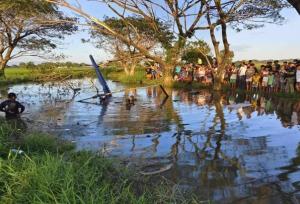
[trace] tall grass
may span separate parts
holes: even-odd
[[[1,191],[1,203],[98,203],[146,203],[147,199],[144,195],[135,195],[129,182],[122,173],[115,170],[112,165],[102,158],[93,156],[89,153],[74,154],[67,159],[62,156],[47,153],[40,155],[35,155],[30,157],[26,155],[20,158],[17,156],[11,157],[5,162],[1,161],[0,178],[2,184]]]
[[[1,120],[0,127],[0,150],[2,154],[0,156],[0,203],[80,203],[94,204],[109,203],[135,203],[139,204],[148,203],[197,203],[191,195],[183,196],[178,190],[174,190],[173,184],[169,184],[158,179],[154,182],[148,178],[144,178],[139,174],[124,167],[119,161],[106,158],[95,153],[82,151],[78,152],[74,151],[74,147],[71,143],[57,139],[59,138],[42,133],[32,133],[16,128],[11,124]],[[22,155],[11,149],[21,149],[25,151]]]

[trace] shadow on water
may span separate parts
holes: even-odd
[[[261,94],[229,93],[214,93],[204,90],[190,92],[179,90],[167,90],[170,96],[168,100],[159,87],[137,88],[127,88],[115,83],[109,82],[112,91],[125,90],[115,93],[110,101],[100,106],[94,105],[97,101],[93,99],[90,103],[79,103],[75,101],[94,95],[96,90],[91,81],[87,80],[70,81],[81,89],[80,94],[72,101],[72,93],[66,85],[60,84],[41,84],[17,85],[9,88],[9,91],[14,91],[18,93],[20,101],[24,102],[30,111],[24,116],[31,119],[35,126],[39,121],[43,129],[51,131],[75,142],[79,150],[84,149],[100,151],[109,156],[121,158],[130,166],[142,171],[150,171],[170,166],[171,168],[160,174],[172,182],[176,186],[188,192],[193,190],[201,199],[225,203],[297,203],[300,186],[300,143],[300,101],[289,101],[284,99],[265,96]],[[136,100],[135,104],[128,107],[125,102],[132,95]]]

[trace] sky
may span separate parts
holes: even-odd
[[[283,25],[267,24],[265,27],[253,30],[245,30],[241,32],[237,32],[231,29],[229,29],[228,33],[230,45],[235,54],[234,60],[246,60],[255,59],[259,60],[276,59],[289,59],[300,58],[300,17],[294,9],[286,9],[281,13],[286,19]],[[103,61],[108,60],[111,56],[103,50],[95,48],[95,46],[89,43],[82,43],[81,39],[89,39],[88,31],[81,31],[71,36],[67,36],[61,45],[56,50],[57,53],[62,53],[67,57],[62,61],[69,61],[81,63],[89,63],[89,54],[93,55],[97,61]],[[96,17],[101,18],[106,15],[111,15],[110,11],[97,3],[93,2],[87,3],[83,0],[79,0],[82,2],[83,9]],[[25,61],[32,61],[36,63],[43,62],[37,58],[20,58],[10,63],[15,64]],[[210,43],[209,33],[206,31],[197,34],[197,38],[202,39]],[[67,13],[71,14],[68,10],[62,9]]]

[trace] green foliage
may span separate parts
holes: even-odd
[[[146,198],[142,195],[138,196],[135,195],[130,184],[126,178],[122,176],[121,172],[116,171],[108,161],[101,157],[96,157],[91,154],[85,153],[81,153],[75,154],[71,157],[66,159],[62,156],[47,154],[32,156],[25,156],[20,158],[16,157],[10,158],[6,161],[1,161],[0,178],[2,184],[0,188],[1,203],[91,203],[144,203]]]
[[[101,26],[97,26],[97,24],[93,24],[90,33],[96,47],[106,50],[113,55],[114,59],[118,62],[120,66],[126,70],[126,74],[130,75],[135,71],[134,67],[145,59],[145,52],[151,52],[156,47],[162,47],[166,48],[171,47],[172,42],[174,38],[174,34],[170,31],[168,23],[163,22],[158,19],[150,22],[141,17],[135,16],[129,16],[123,19],[112,17],[106,17],[103,22],[111,29],[115,31],[117,35],[111,35],[111,33],[107,32],[107,29]],[[143,48],[148,51],[142,51],[133,46],[131,45],[135,44]],[[117,36],[121,35],[125,38],[119,39],[121,38]],[[87,40],[83,40],[84,42]]]
[[[198,41],[188,43],[186,47],[185,48],[182,58],[182,60],[184,60],[188,63],[198,63],[198,59],[201,59],[204,65],[208,65],[208,60],[212,61],[211,54],[211,50],[209,46],[205,41],[200,40]]]
[[[42,153],[46,151],[52,153],[62,153],[66,151],[74,150],[74,145],[69,142],[59,140],[59,139],[53,136],[48,135],[48,134],[32,132],[27,133],[26,130],[27,129],[26,125],[23,121],[19,120],[11,120],[7,121],[1,118],[0,133],[0,156],[4,156],[8,154],[11,149],[19,149],[26,150],[26,152],[33,154],[38,153]]]
[[[227,56],[228,63],[232,63],[234,56],[234,52],[232,51],[230,51],[228,58]],[[221,50],[220,54],[222,59],[226,58],[224,57],[225,53],[225,51],[223,50]]]
[[[65,35],[73,34],[77,29],[73,22],[76,22],[76,19],[67,17],[53,4],[43,0],[1,0],[0,13],[0,32],[1,46],[4,49],[0,49],[1,63],[1,69],[3,70],[8,62],[12,59],[24,56],[36,56],[52,58],[57,56],[50,52],[56,48],[58,41],[64,38]]]
[[[74,149],[74,145],[69,142],[62,141],[55,137],[47,134],[39,133],[31,133],[29,134],[24,136],[24,138],[22,142],[21,149],[26,150],[26,152],[43,153],[46,151],[48,152],[55,153],[63,153],[70,150]]]
[[[142,17],[134,16],[129,16],[124,19],[120,19],[113,17],[109,18],[108,16],[103,22],[120,34],[127,36],[133,40],[139,36],[142,36],[142,40],[155,42],[160,43],[165,47],[170,47],[173,39],[174,39],[174,35],[170,30],[170,25],[158,19],[154,23],[150,23]],[[97,27],[97,29],[91,31],[91,36],[96,39],[98,43],[98,47],[102,47],[106,43],[113,43],[118,40],[107,33],[105,29]]]
[[[2,0],[1,2],[0,9],[3,10],[18,9],[20,13],[20,14],[24,15],[26,14],[31,16],[36,14],[48,12],[50,13],[52,12],[56,12],[57,7],[50,3],[42,0]]]
[[[15,148],[12,139],[21,134],[20,130],[16,129],[17,128],[12,128],[12,126],[3,119],[1,119],[0,122],[1,123],[0,128],[0,157],[3,156],[7,155],[8,153],[11,148]]]

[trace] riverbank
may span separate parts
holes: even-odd
[[[42,133],[30,132],[24,133],[24,130],[18,129],[23,127],[13,128],[16,127],[2,119],[0,127],[0,203],[89,203],[174,203],[178,202],[183,203],[197,203],[192,196],[185,197],[177,194],[178,192],[173,190],[173,186],[161,180],[157,180],[156,184],[149,181],[149,177],[142,177],[139,173],[127,168],[119,161],[106,158],[101,155],[95,153],[82,151],[75,151],[75,146],[70,142],[60,140],[53,136]]]
[[[119,69],[112,68],[108,68],[106,69],[102,69],[102,71],[106,78],[115,81],[122,83],[122,84],[138,86],[143,86],[156,85],[163,84],[163,78],[152,80],[146,79],[145,74],[145,70],[143,69],[137,69],[134,75],[132,76],[126,76],[125,72],[123,70]],[[268,95],[272,97],[278,97],[290,99],[300,99],[300,93],[294,92],[296,93],[281,93],[283,92],[275,93],[267,93],[260,91],[256,92],[243,90],[244,89],[239,89],[231,90],[230,86],[225,84],[222,87],[222,92],[232,92],[252,94],[258,93],[259,94]],[[171,83],[173,84],[167,88],[192,90],[203,89],[213,90],[213,86],[209,85],[202,84],[198,82],[179,82],[178,81]]]
[[[6,78],[4,79],[0,79],[0,86],[22,83],[33,82],[44,83],[42,82],[61,81],[68,79],[79,79],[85,77],[96,77],[95,71],[90,67],[74,67],[72,68],[65,68],[43,69],[13,68],[9,68],[5,70]],[[163,84],[164,83],[163,78],[156,79],[154,80],[146,79],[145,74],[145,70],[142,68],[137,68],[134,75],[130,76],[126,75],[123,69],[119,68],[111,67],[103,68],[102,67],[101,71],[106,79],[122,83],[123,84],[131,86],[147,86]],[[187,83],[189,82],[174,82],[167,88],[182,89],[207,89],[212,90],[212,86],[208,86],[197,82]],[[300,93],[296,92],[292,94],[286,93],[272,93],[268,95],[276,97],[281,97],[291,99],[300,99]],[[235,90],[231,90],[228,85],[223,85],[222,90],[224,92],[234,91],[242,93],[242,92],[250,94],[255,92],[248,91],[239,89]],[[267,94],[259,91],[258,94]]]

